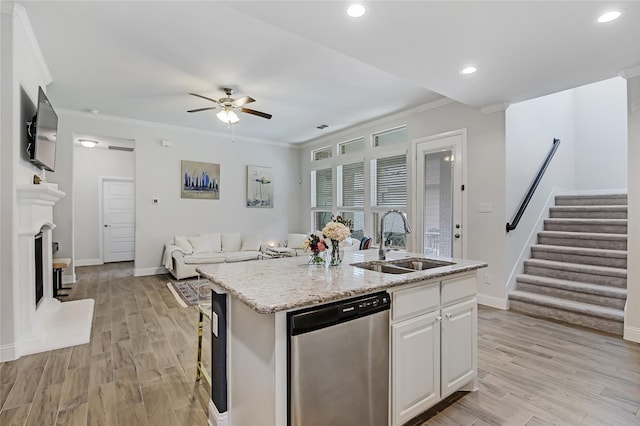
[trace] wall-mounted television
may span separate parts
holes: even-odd
[[[36,114],[28,125],[29,145],[27,149],[30,161],[43,169],[50,171],[55,171],[56,147],[58,117],[41,87],[39,87],[38,98],[38,102]]]

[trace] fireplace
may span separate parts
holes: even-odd
[[[34,267],[35,277],[35,305],[37,306],[41,300],[43,296],[44,289],[43,264],[43,234],[44,233],[40,232],[35,235],[34,244],[35,249],[34,251],[35,263]]]

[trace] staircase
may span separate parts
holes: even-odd
[[[624,322],[624,306],[626,301],[627,255],[627,196],[623,194],[605,195],[555,196],[555,206],[550,208],[550,217],[544,221],[544,230],[538,233],[538,244],[531,247],[531,258],[524,262],[524,273],[516,278],[516,288],[509,295],[511,309],[532,315],[556,320],[622,335]]]

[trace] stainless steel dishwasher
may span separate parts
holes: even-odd
[[[389,376],[389,318],[390,296],[387,291],[288,313],[287,317],[288,335],[288,426],[342,426],[365,425],[375,426],[388,424]]]

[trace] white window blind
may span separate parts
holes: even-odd
[[[341,166],[342,172],[342,206],[347,207],[364,208],[364,188],[365,184],[364,171],[364,162],[360,162],[358,163],[349,164]]]
[[[315,171],[315,190],[316,198],[315,207],[319,209],[330,208],[332,207],[332,169],[328,168]]]
[[[402,155],[376,159],[376,174],[375,172],[376,186],[375,190],[376,194],[376,206],[383,207],[406,206],[407,202],[407,177],[406,154]]]

